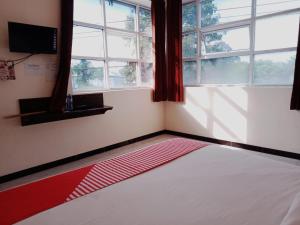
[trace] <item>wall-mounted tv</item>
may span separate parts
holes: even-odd
[[[8,22],[9,40],[9,48],[11,52],[18,52],[36,54],[57,54],[57,29],[55,28],[40,26],[25,24],[13,22]]]

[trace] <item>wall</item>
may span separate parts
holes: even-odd
[[[17,79],[14,81],[0,81],[0,176],[52,161],[88,151],[140,136],[164,129],[163,118],[163,104],[151,102],[151,89],[128,90],[104,92],[104,100],[106,105],[110,105],[114,107],[113,111],[109,111],[104,115],[100,115],[63,121],[25,127],[21,127],[19,119],[4,119],[3,117],[19,113],[17,99],[24,98],[50,96],[54,83],[53,75],[56,73],[46,67],[57,61],[56,56],[50,55],[38,55],[23,63],[16,66],[16,73]],[[24,54],[9,53],[8,46],[7,21],[13,21],[46,26],[59,27],[59,0],[28,0],[24,1],[16,0],[1,0],[0,15],[0,59],[18,58],[28,55]],[[41,72],[27,71],[26,66],[28,63],[42,66]]]
[[[187,87],[185,90],[185,104],[166,103],[165,108],[165,127],[169,130],[177,131],[209,137],[249,144],[259,146],[300,153],[300,112],[290,111],[289,107],[292,88],[288,87]]]

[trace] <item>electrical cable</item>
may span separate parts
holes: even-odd
[[[18,64],[20,60],[22,62],[36,54],[33,53],[31,54],[26,56],[18,59],[8,60],[4,60],[7,62],[13,63],[16,64],[14,63]]]

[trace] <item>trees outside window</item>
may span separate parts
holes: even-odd
[[[188,3],[183,6],[183,50],[184,84],[187,86],[192,86],[204,84],[269,85],[291,85],[293,82],[293,77],[297,42],[297,38],[300,10],[300,1],[262,0],[196,0],[196,1]]]
[[[112,0],[74,0],[74,22],[73,37],[72,60],[72,84],[74,92],[96,91],[106,89],[143,87],[152,85],[152,51],[151,12],[149,8],[122,1]]]

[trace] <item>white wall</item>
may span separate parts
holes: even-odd
[[[166,103],[165,108],[165,127],[169,130],[177,131],[209,137],[232,141],[293,152],[300,153],[300,112],[289,110],[291,91],[291,87],[189,87],[185,89],[185,104]]]
[[[43,68],[40,74],[32,74],[24,68],[26,63],[33,63],[39,65],[44,68],[49,62],[57,61],[56,56],[50,55],[38,55],[25,62],[16,66],[16,73],[17,79],[14,81],[0,81],[0,176],[56,160],[130,139],[164,129],[163,116],[163,104],[159,103],[153,103],[151,99],[151,89],[145,89],[104,92],[104,100],[106,105],[110,105],[114,107],[113,111],[109,111],[104,115],[100,115],[31,126],[21,127],[19,119],[5,119],[2,117],[19,113],[18,103],[17,100],[21,98],[41,97],[50,96],[54,83],[50,72]],[[0,59],[6,59],[23,57],[27,54],[10,53],[8,49],[8,44],[7,21],[13,21],[46,26],[59,27],[59,4],[60,0],[1,0],[0,15]]]

